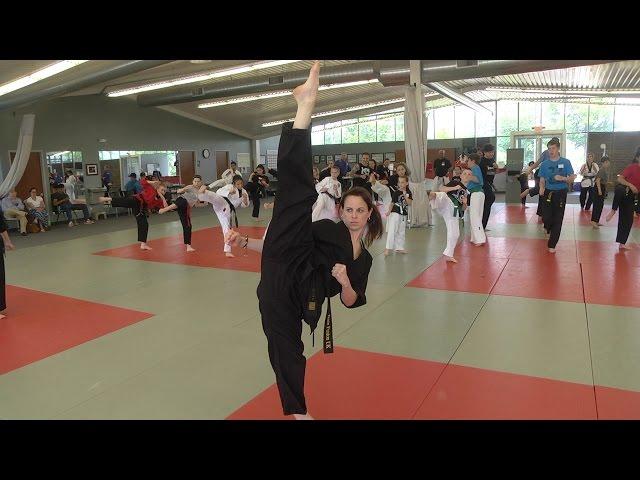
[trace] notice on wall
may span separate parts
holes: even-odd
[[[266,153],[266,157],[267,169],[277,169],[277,157],[278,151],[276,150],[267,150]]]
[[[238,167],[241,168],[250,168],[251,164],[250,154],[248,153],[237,153],[236,162]]]

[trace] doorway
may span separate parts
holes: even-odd
[[[25,199],[29,194],[29,188],[36,187],[38,195],[43,194],[46,203],[49,192],[44,190],[42,167],[42,156],[41,152],[33,151],[30,154],[28,162],[24,172],[19,182],[15,187],[17,194],[20,199]],[[10,153],[10,161],[12,164],[16,154],[15,150]]]
[[[565,157],[566,141],[566,135],[564,130],[558,130],[554,131],[550,131],[539,134],[533,134],[527,131],[512,132],[511,137],[511,148],[522,148],[524,151],[523,168],[531,161],[536,162],[542,153],[547,148],[546,146],[552,137],[558,137],[561,144],[560,155]]]
[[[180,183],[184,185],[191,183],[195,174],[195,151],[178,151],[177,155],[179,167],[178,174],[180,178]]]
[[[222,173],[230,167],[229,162],[229,152],[225,151],[215,151],[216,159],[216,169],[217,179],[221,179]]]

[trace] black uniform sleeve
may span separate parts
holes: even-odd
[[[364,305],[367,303],[366,296],[366,291],[370,269],[372,264],[372,258],[368,252],[362,252],[362,255],[367,255],[366,259],[362,263],[362,271],[355,272],[354,279],[350,279],[352,287],[357,294],[357,298],[353,305],[344,307],[351,308],[356,308]],[[341,302],[344,304],[342,297],[340,296]]]
[[[0,209],[0,233],[6,232],[7,230],[7,226],[4,215],[2,209]],[[4,243],[0,240],[0,244],[1,242],[3,247]]]

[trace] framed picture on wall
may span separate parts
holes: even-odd
[[[347,157],[349,163],[355,163],[357,161],[357,157],[356,154],[348,154]]]
[[[334,159],[334,155],[327,155],[326,161],[329,162],[327,161],[332,160]]]
[[[94,175],[98,175],[98,165],[96,164],[87,164],[86,167],[86,172],[88,176]]]
[[[325,155],[321,155],[320,158],[320,162],[325,163],[326,161],[326,157]]]
[[[377,162],[375,163],[382,163],[383,159],[383,154],[379,153],[373,153],[375,154],[371,154],[371,159],[375,161]]]
[[[314,155],[313,158],[314,163],[319,163],[320,161],[320,156],[318,155]]]
[[[383,157],[390,160],[390,162],[394,162],[395,160],[395,152],[391,153],[385,153]]]

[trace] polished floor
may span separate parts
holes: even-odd
[[[634,224],[632,250],[620,254],[615,243],[615,220],[595,231],[577,205],[568,205],[556,256],[546,253],[544,234],[536,219],[534,203],[527,208],[494,204],[486,247],[472,247],[466,238],[455,251],[459,264],[447,264],[440,259],[446,238],[443,221],[435,215],[434,226],[407,231],[408,255],[383,256],[384,238],[370,248],[374,260],[367,291],[368,304],[352,311],[333,301],[335,354],[323,355],[318,334],[314,347],[307,327],[302,334],[309,366],[305,389],[310,413],[320,419],[640,419],[640,219]],[[151,217],[150,252],[140,252],[135,243],[135,222],[127,216],[69,229],[63,223],[47,233],[22,237],[11,233],[18,250],[6,253],[8,317],[0,321],[0,419],[283,419],[261,327],[255,292],[259,276],[259,256],[253,252],[230,260],[221,255],[222,240],[218,220],[210,209],[197,209],[193,217],[195,254],[182,251],[181,227],[176,214]],[[253,223],[246,208],[240,212],[241,230],[259,237],[267,222]]]

